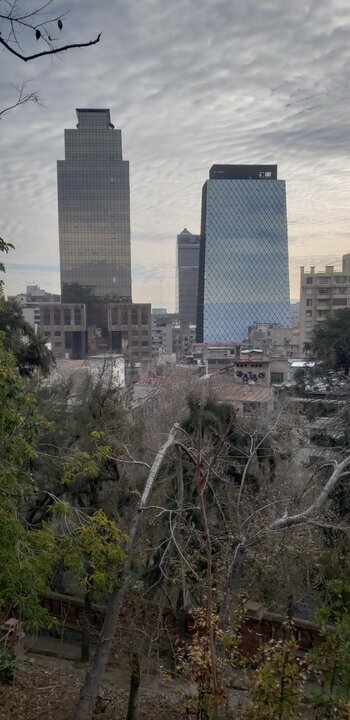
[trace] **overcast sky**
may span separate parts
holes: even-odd
[[[350,251],[349,199],[350,177],[350,0],[124,0],[57,0],[53,6],[56,15],[69,9],[61,35],[64,42],[87,41],[102,31],[101,43],[89,49],[73,50],[51,59],[43,58],[27,64],[1,51],[0,108],[9,105],[16,94],[10,83],[18,85],[27,80],[40,95],[44,106],[25,105],[0,119],[0,236],[16,245],[7,261],[6,292],[13,294],[33,282],[49,290],[59,292],[56,160],[64,158],[63,129],[76,126],[75,107],[110,107],[114,125],[122,130],[124,159],[130,160],[133,282],[133,299],[174,308],[175,290],[175,237],[185,227],[199,233],[201,189],[212,163],[277,163],[279,178],[286,180],[289,227],[291,298],[299,297],[299,266],[339,264],[342,254]],[[26,10],[35,4],[30,0],[21,0]]]

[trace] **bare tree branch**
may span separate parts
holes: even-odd
[[[39,96],[36,92],[26,92],[25,89],[28,82],[24,82],[21,86],[18,87],[14,85],[13,86],[18,94],[17,100],[11,105],[1,110],[0,111],[0,118],[12,110],[24,104],[29,102],[33,102],[38,105],[42,105]]]
[[[287,511],[286,511],[282,517],[274,521],[268,526],[267,531],[271,531],[283,529],[303,523],[314,516],[317,516],[323,509],[332,491],[335,487],[339,479],[350,474],[350,471],[345,472],[350,464],[350,455],[340,463],[335,462],[335,467],[330,477],[322,490],[311,505],[303,511],[299,513],[290,516]]]
[[[44,51],[30,55],[24,55],[16,50],[10,45],[0,36],[0,44],[4,46],[9,52],[13,54],[17,57],[26,62],[33,60],[39,57],[45,56],[52,55],[72,49],[76,48],[80,48],[87,47],[97,44],[100,40],[102,33],[99,33],[96,39],[85,43],[78,43],[70,44],[63,46]]]
[[[25,62],[44,56],[57,54],[75,48],[89,47],[98,43],[101,37],[101,33],[92,41],[81,43],[71,43],[57,46],[57,39],[53,35],[56,28],[61,32],[63,28],[63,19],[68,13],[58,14],[48,12],[48,8],[53,4],[55,0],[49,0],[41,5],[23,11],[18,5],[17,0],[6,0],[1,4],[0,21],[0,44],[9,52]],[[44,41],[48,49],[38,52],[27,54],[23,51],[20,42],[22,33],[25,37],[36,41]]]
[[[178,425],[174,424],[169,432],[166,440],[159,450],[151,466],[142,495],[131,522],[128,541],[125,549],[126,559],[119,580],[119,584],[111,594],[106,610],[105,618],[99,641],[82,689],[80,700],[73,720],[89,720],[92,716],[100,687],[101,687],[118,621],[120,612],[131,571],[133,554],[138,528],[149,497],[161,466],[169,450],[174,446]]]

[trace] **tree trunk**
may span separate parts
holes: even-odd
[[[175,463],[177,482],[177,495],[178,515],[173,527],[174,537],[178,535],[178,543],[181,548],[182,544],[182,533],[180,528],[178,527],[179,523],[179,517],[181,523],[181,515],[183,511],[184,501],[184,485],[183,476],[182,453],[180,447],[176,447],[175,459]],[[176,609],[185,609],[187,605],[187,598],[186,575],[183,559],[180,555],[180,565],[181,587],[178,598]]]
[[[119,618],[120,613],[131,571],[132,560],[138,527],[159,470],[167,452],[174,444],[178,426],[174,425],[170,431],[167,440],[158,452],[147,477],[141,499],[131,522],[128,541],[125,551],[126,559],[119,580],[119,584],[111,594],[106,608],[105,619],[95,652],[85,679],[84,685],[81,691],[80,700],[74,716],[74,720],[90,720],[94,710],[98,694],[101,688]]]
[[[197,434],[197,446],[196,488],[198,496],[198,500],[205,540],[207,569],[206,572],[206,630],[208,638],[209,647],[211,684],[212,700],[212,720],[219,720],[222,716],[222,696],[218,672],[218,668],[213,617],[212,548],[209,525],[206,511],[204,495],[208,482],[209,470],[206,475],[203,470],[202,463],[201,433],[202,423],[202,409],[199,405],[199,418]]]
[[[83,618],[82,627],[81,650],[81,662],[88,662],[90,658],[90,635],[89,631],[90,627],[91,607],[91,600],[90,593],[86,592],[84,596]]]
[[[135,651],[132,655],[131,664],[131,668],[130,685],[128,707],[127,716],[127,720],[137,720],[138,716],[139,705],[140,685],[140,669],[139,656]]]
[[[239,593],[241,582],[245,549],[243,545],[239,543],[236,547],[230,569],[229,570],[227,581],[227,587],[220,614],[220,623],[222,627],[226,627],[230,620],[231,614],[237,600]]]
[[[121,580],[121,585],[114,590],[107,605],[105,619],[99,640],[89,669],[87,673],[84,685],[82,689],[79,703],[76,712],[74,716],[75,720],[90,720],[94,710],[98,694],[101,688],[110,653],[113,640],[116,630],[120,612],[125,593],[127,577],[126,572]]]

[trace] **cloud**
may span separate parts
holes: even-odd
[[[350,251],[348,228],[349,171],[348,150],[350,107],[350,7],[347,0],[244,0],[181,0],[166,3],[160,0],[105,0],[102,4],[91,0],[57,1],[56,8],[72,10],[63,23],[66,41],[87,40],[103,30],[101,44],[87,50],[74,51],[59,58],[24,64],[3,53],[7,67],[0,82],[1,95],[6,100],[10,93],[9,83],[32,79],[31,85],[44,97],[45,107],[26,106],[1,119],[1,235],[15,244],[17,268],[8,268],[6,286],[12,293],[23,288],[28,271],[19,267],[27,263],[58,266],[58,244],[56,185],[56,160],[63,157],[63,128],[76,126],[75,107],[110,107],[114,124],[122,129],[124,158],[130,159],[132,248],[135,299],[159,304],[161,278],[163,303],[174,309],[175,238],[185,225],[193,232],[199,231],[201,187],[213,162],[277,162],[280,177],[286,179],[289,224],[292,297],[298,297],[299,264],[308,265],[314,255],[329,265],[328,257],[340,260],[341,253]]]

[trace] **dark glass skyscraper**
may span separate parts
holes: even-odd
[[[78,123],[76,129],[65,130],[65,160],[57,162],[59,235],[62,302],[88,302],[89,298],[113,301],[131,301],[130,205],[129,198],[129,163],[122,159],[121,131],[113,128],[109,109],[77,109]]]
[[[185,228],[177,237],[177,311],[179,315],[180,322],[188,324],[196,324],[197,308],[198,282],[200,236],[192,234]]]
[[[268,322],[289,325],[290,321],[287,221],[285,181],[277,179],[277,165],[236,166],[232,165],[215,165],[210,169],[209,179],[203,187],[202,198],[201,240],[197,319],[197,341],[241,341],[247,337],[248,326],[256,322]]]

